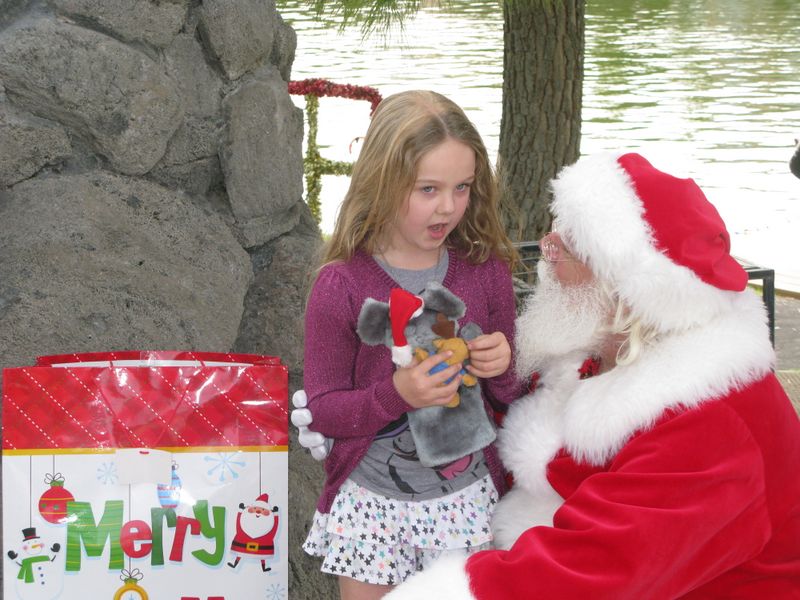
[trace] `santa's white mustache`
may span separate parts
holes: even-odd
[[[598,282],[591,282],[579,285],[562,285],[555,277],[552,265],[542,260],[537,265],[537,283],[533,292],[528,298],[516,322],[515,344],[516,348],[515,371],[522,379],[527,379],[551,360],[580,350],[590,354],[598,348],[605,332],[610,310],[610,300]]]

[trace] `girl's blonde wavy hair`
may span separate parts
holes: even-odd
[[[465,144],[474,150],[476,162],[475,179],[470,189],[470,200],[465,213],[458,225],[449,235],[446,243],[472,263],[482,263],[493,253],[513,268],[519,257],[501,224],[499,214],[499,195],[495,175],[481,137],[461,108],[443,95],[430,91],[407,91],[387,97],[378,106],[371,120],[359,157],[354,166],[348,191],[341,206],[331,238],[322,249],[321,266],[334,262],[349,260],[359,248],[372,255],[391,229],[413,187],[421,157],[449,138]]]

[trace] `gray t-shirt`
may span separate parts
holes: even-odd
[[[424,467],[419,463],[413,438],[409,429],[406,415],[378,431],[365,456],[349,476],[356,483],[375,493],[399,500],[426,500],[446,495],[460,490],[489,473],[482,452],[477,452],[449,464],[432,467]],[[448,253],[444,251],[438,264],[428,269],[420,270],[395,269],[376,257],[377,262],[401,287],[415,294],[419,294],[431,280],[442,284],[449,265]]]

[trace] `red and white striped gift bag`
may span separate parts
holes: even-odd
[[[3,486],[4,598],[56,599],[108,598],[115,600],[240,600],[288,598],[287,456],[288,444],[288,373],[278,358],[255,355],[184,352],[133,351],[40,357],[35,366],[4,369],[2,401],[3,429]]]

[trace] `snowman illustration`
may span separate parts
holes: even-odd
[[[63,584],[63,574],[51,564],[55,561],[61,545],[57,543],[52,544],[47,552],[44,544],[36,533],[36,527],[22,529],[23,541],[19,554],[13,550],[8,551],[7,555],[20,569],[16,578],[16,588],[18,596],[21,600],[50,600],[57,597],[61,592]]]

